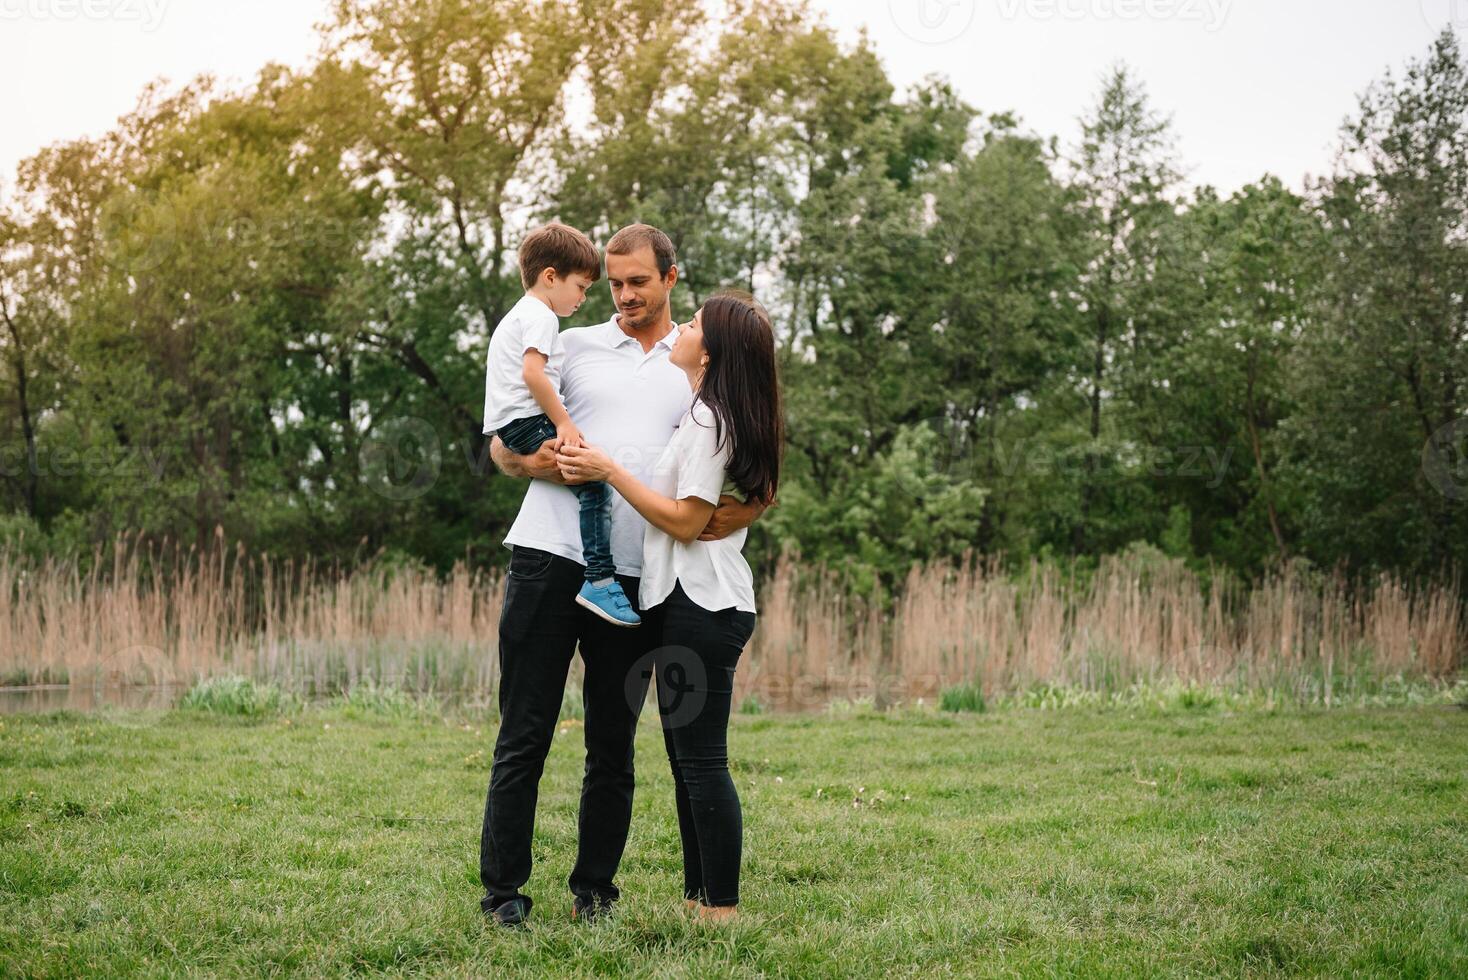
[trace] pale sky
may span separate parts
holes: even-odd
[[[1125,60],[1147,85],[1155,108],[1173,117],[1180,153],[1194,183],[1210,183],[1227,192],[1271,172],[1298,189],[1305,174],[1328,172],[1335,133],[1363,87],[1383,73],[1423,54],[1442,25],[1468,29],[1468,0],[812,0],[847,39],[865,24],[893,79],[903,87],[929,73],[946,74],[965,98],[985,112],[1012,108],[1030,128],[1070,143],[1108,65]],[[326,0],[0,0],[0,91],[6,95],[0,122],[0,185],[10,186],[17,162],[50,142],[103,132],[134,104],[143,84],[160,75],[179,83],[203,71],[246,82],[269,60],[302,65],[316,48],[313,24],[325,16]]]

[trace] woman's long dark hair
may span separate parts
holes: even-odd
[[[713,411],[718,445],[723,447],[726,435],[733,441],[728,476],[747,498],[769,505],[775,501],[784,444],[784,422],[776,363],[774,333],[769,316],[752,295],[731,290],[715,294],[702,307],[702,335],[709,359],[696,397]]]

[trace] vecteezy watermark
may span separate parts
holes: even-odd
[[[1468,28],[1468,0],[1419,0],[1419,8],[1424,22],[1435,35],[1446,27],[1461,31]]]
[[[1087,472],[1114,471],[1202,482],[1209,491],[1222,486],[1233,459],[1235,447],[1198,445],[1165,446],[1148,444],[1055,446],[1037,439],[986,439],[972,421],[942,416],[921,421],[900,434],[894,444],[907,447],[914,455],[912,467],[904,465],[895,471],[896,484],[905,494],[919,501],[948,493],[954,483],[969,482],[988,487],[998,481],[1012,481],[1024,476],[1079,476]]]
[[[64,479],[83,475],[99,480],[144,482],[154,485],[161,484],[175,454],[163,448],[140,445],[121,447],[98,446],[81,449],[68,445],[40,446],[33,456],[18,446],[0,447],[0,477],[14,478],[28,472],[33,476]]]
[[[106,260],[123,274],[138,275],[153,272],[178,253],[187,250],[215,251],[227,249],[243,254],[282,249],[338,251],[364,240],[369,230],[362,220],[301,211],[278,213],[259,220],[227,210],[206,214],[176,210],[170,204],[151,201],[136,195],[119,195],[101,208],[97,221]]]
[[[692,649],[675,644],[655,649],[639,658],[625,678],[624,691],[628,705],[635,712],[640,711],[653,678],[656,674],[660,716],[664,729],[681,728],[699,718],[707,702],[709,691],[707,671],[702,658]]]
[[[442,446],[435,428],[424,418],[402,417],[389,420],[378,426],[362,445],[359,458],[361,477],[372,491],[389,500],[401,502],[415,499],[424,495],[436,484],[442,468]]]
[[[1449,499],[1457,501],[1468,500],[1468,416],[1442,426],[1434,432],[1424,445],[1422,452],[1422,462],[1424,475],[1437,490]]]
[[[176,219],[171,210],[164,208],[143,209],[141,202],[131,196],[121,196],[107,202],[98,213],[98,226],[104,245],[103,257],[113,266],[130,275],[140,275],[155,271],[174,250],[178,232]]]
[[[867,703],[877,707],[893,706],[940,694],[945,682],[938,673],[883,670],[874,673],[866,670],[830,667],[823,673],[804,671],[786,672],[762,669],[762,665],[755,661],[753,675],[743,675],[741,683],[745,698],[753,698],[760,704],[778,711],[805,713],[843,703],[856,705]]]
[[[1219,30],[1227,19],[1234,0],[995,0],[1001,18],[1012,21],[1021,18],[1046,21],[1060,20],[1075,21],[1136,21],[1145,20],[1201,23],[1209,34]]]
[[[70,22],[79,20],[133,22],[140,23],[143,32],[151,32],[157,29],[165,15],[169,0],[0,0],[0,20],[7,21],[29,20]]]
[[[163,683],[172,678],[172,661],[160,647],[144,644],[136,644],[114,650],[99,658],[94,667],[94,682],[112,685],[133,682]]]
[[[919,43],[934,45],[948,43],[963,35],[972,24],[975,13],[975,0],[888,0],[889,12],[893,23],[902,34]]]

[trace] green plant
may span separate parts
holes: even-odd
[[[741,703],[739,709],[739,713],[745,715],[761,715],[766,713],[767,709],[763,702],[757,694],[750,694]]]
[[[948,688],[942,691],[940,697],[940,707],[942,711],[951,712],[983,713],[986,709],[986,702],[982,686],[975,684],[965,684]]]
[[[205,680],[190,688],[179,703],[181,709],[228,716],[257,717],[278,713],[288,705],[289,700],[276,685],[260,683],[239,675],[226,675]]]
[[[341,708],[348,717],[378,717],[401,718],[415,717],[425,713],[425,705],[409,693],[390,685],[379,685],[370,678],[353,685],[334,699],[334,706]]]

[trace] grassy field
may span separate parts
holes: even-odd
[[[725,931],[688,921],[679,904],[678,849],[670,778],[653,718],[644,717],[635,823],[621,878],[625,900],[615,920],[588,928],[571,923],[564,880],[573,856],[581,741],[577,722],[564,722],[541,791],[533,929],[515,934],[486,929],[478,912],[477,833],[493,735],[492,725],[333,708],[234,721],[193,712],[0,718],[0,975],[331,974],[738,976],[1130,975],[1468,975],[1468,712],[1440,707],[1319,712],[1010,710],[974,715],[856,711],[830,717],[737,717],[731,743],[747,828],[743,923]]]

